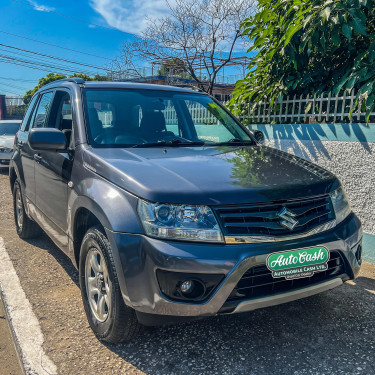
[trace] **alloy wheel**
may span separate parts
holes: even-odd
[[[16,191],[16,195],[15,199],[16,199],[15,205],[16,219],[17,225],[20,231],[21,230],[22,230],[24,216],[23,215],[23,204],[22,199],[21,192],[19,188],[17,188]]]
[[[85,283],[87,296],[92,313],[99,322],[105,322],[109,316],[111,305],[111,286],[107,266],[104,258],[101,252],[100,252],[95,248],[91,248],[87,254],[85,268]]]

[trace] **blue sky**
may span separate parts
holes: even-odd
[[[1,61],[2,55],[20,59],[31,59],[25,55],[24,51],[12,49],[6,46],[19,48],[99,67],[108,67],[109,63],[119,55],[123,41],[142,31],[146,24],[146,16],[155,17],[165,14],[167,10],[165,0],[34,0],[0,0],[0,7],[1,20],[0,25],[0,69],[0,94],[23,95],[26,90],[34,87],[38,79],[52,70],[47,67],[43,71],[10,64]],[[90,67],[77,66],[77,70],[105,74],[105,70],[100,71]],[[84,54],[36,42],[37,41],[52,44],[73,50],[84,52]],[[59,64],[66,66],[66,62],[60,61]],[[41,55],[33,58],[44,59]]]

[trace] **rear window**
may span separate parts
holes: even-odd
[[[10,136],[15,135],[18,131],[20,127],[20,123],[0,123],[0,136]]]

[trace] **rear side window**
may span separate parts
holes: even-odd
[[[34,115],[33,124],[32,128],[43,128],[48,127],[48,116],[53,96],[53,92],[49,92],[44,94],[43,94],[39,102],[38,108],[37,109]]]
[[[114,106],[110,103],[102,102],[97,102],[93,104],[97,111],[99,120],[102,122],[103,128],[107,128],[112,127],[115,116],[114,112],[115,112]]]
[[[33,97],[33,98],[29,104],[28,108],[22,123],[21,128],[22,131],[27,131],[29,127],[32,115],[31,117],[31,115],[36,101],[38,96],[37,95]]]

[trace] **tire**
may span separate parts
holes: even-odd
[[[101,227],[97,226],[91,228],[86,232],[81,245],[79,267],[79,275],[81,294],[87,318],[92,329],[99,340],[114,344],[129,340],[137,336],[142,329],[142,325],[138,322],[135,311],[124,303],[119,284],[110,244]]]
[[[24,239],[28,239],[37,237],[41,235],[42,231],[38,224],[29,218],[25,210],[23,201],[21,187],[18,179],[15,180],[13,191],[13,200],[14,216],[16,228],[18,234],[20,238]]]

